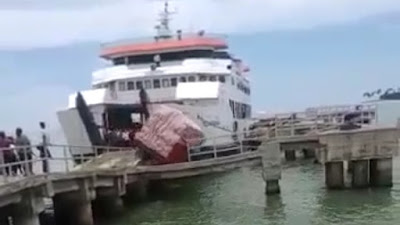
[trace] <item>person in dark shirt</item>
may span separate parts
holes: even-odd
[[[17,150],[18,157],[20,162],[25,162],[20,169],[22,170],[22,171],[25,175],[32,174],[33,174],[32,158],[33,154],[31,147],[31,143],[27,136],[24,134],[21,128],[17,128],[16,131],[15,145]],[[30,161],[26,163],[25,161]]]
[[[13,153],[11,148],[10,147],[11,143],[9,139],[6,137],[5,132],[1,131],[0,132],[0,152],[2,157],[1,157],[3,162],[1,163],[4,165],[8,164],[13,162]],[[5,169],[2,169],[3,172],[5,170],[6,175],[11,175],[12,173],[12,171],[9,166],[6,166]]]

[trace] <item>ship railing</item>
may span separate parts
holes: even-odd
[[[249,132],[234,133],[226,135],[222,135],[211,137],[204,138],[193,141],[199,143],[196,145],[188,145],[187,147],[188,153],[188,157],[189,161],[195,161],[207,159],[219,158],[228,156],[232,155],[245,153],[257,150],[259,146],[266,137],[265,134],[257,134],[251,131],[247,131]]]

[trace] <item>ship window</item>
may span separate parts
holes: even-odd
[[[227,52],[221,51],[215,51],[217,52],[213,52],[213,58],[222,59],[231,59],[231,57]]]
[[[133,81],[129,81],[128,83],[127,81],[127,90],[134,90],[134,82]]]
[[[144,85],[145,89],[151,89],[152,88],[151,81],[152,80],[145,80]]]
[[[165,88],[170,86],[169,83],[169,79],[162,79],[162,86]]]
[[[160,88],[160,80],[158,79],[154,79],[153,82],[153,87],[156,88]]]
[[[143,88],[143,82],[141,81],[136,81],[136,89],[139,90]]]
[[[186,82],[186,77],[180,77],[179,82]]]
[[[207,76],[205,75],[199,75],[199,81],[207,81]]]
[[[126,89],[126,83],[124,81],[120,81],[118,84],[119,88],[119,91],[125,91]]]
[[[113,60],[113,64],[116,65],[121,65],[125,64],[125,58],[123,57],[117,57],[119,58],[114,58]]]
[[[217,81],[217,77],[215,75],[211,75],[209,78],[209,81]]]
[[[178,86],[177,85],[177,78],[171,78],[171,82],[170,80],[171,84],[171,86],[174,87]]]
[[[196,80],[197,79],[193,76],[189,76],[188,81],[189,82],[195,82]]]
[[[110,82],[108,87],[110,87],[108,88],[112,91],[115,91],[116,86],[115,88],[115,82],[113,81],[114,82]]]
[[[221,75],[219,77],[219,82],[224,83],[225,83],[225,76]]]

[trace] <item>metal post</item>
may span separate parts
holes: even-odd
[[[28,158],[28,154],[27,152],[29,147],[25,147],[27,148],[23,148],[24,158],[24,162],[23,162],[25,169],[25,175],[27,176],[31,175],[30,172],[29,164],[30,162],[29,163],[30,159]]]
[[[1,171],[2,169],[2,175],[5,176],[6,174],[5,160],[4,159],[3,149],[0,149],[0,155],[1,153],[0,160],[0,165],[2,165]]]
[[[83,164],[83,153],[81,149],[80,154],[80,164]]]
[[[187,152],[188,158],[189,163],[191,160],[191,158],[190,147],[188,143],[186,143]]]
[[[290,123],[291,124],[290,129],[291,129],[290,132],[290,136],[294,136],[295,132],[294,131],[294,118],[289,119],[291,120]]]
[[[243,150],[243,138],[240,142],[240,153],[241,153],[245,152]]]
[[[98,156],[98,147],[97,146],[93,146],[95,157],[96,159]]]
[[[8,170],[10,176],[12,173],[12,163],[8,163],[7,166],[8,164]]]
[[[65,145],[63,148],[63,153],[65,165],[66,172],[69,172],[69,166],[68,161],[67,148]]]
[[[217,158],[217,153],[216,144],[215,137],[213,137],[213,149],[214,153],[213,151],[214,155],[214,158]]]

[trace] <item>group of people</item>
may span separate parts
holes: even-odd
[[[33,151],[30,139],[24,134],[22,128],[17,128],[15,131],[15,137],[7,136],[4,131],[0,131],[0,175],[5,172],[3,175],[16,175],[19,173],[26,175],[33,174],[33,158],[37,156]],[[49,172],[49,164],[48,160],[51,156],[48,146],[50,145],[50,140],[48,135],[46,132],[46,126],[44,122],[40,122],[39,124],[41,131],[41,140],[39,144],[35,147],[39,152],[38,158],[39,157],[42,162],[42,168],[44,173]]]

